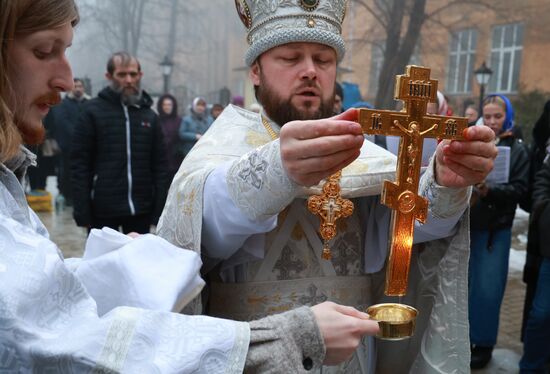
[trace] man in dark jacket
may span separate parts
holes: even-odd
[[[151,108],[152,99],[140,86],[140,81],[143,74],[136,58],[124,52],[119,52],[112,55],[108,62],[106,77],[112,83],[99,93],[97,98],[92,99],[83,106],[83,111],[77,126],[74,131],[72,154],[72,173],[74,204],[74,217],[77,225],[90,228],[99,228],[107,226],[118,230],[121,226],[124,233],[132,232],[147,233],[151,224],[156,224],[166,199],[166,164],[161,130],[157,122],[157,117]]]
[[[55,131],[54,136],[60,148],[61,152],[59,159],[58,178],[58,185],[60,192],[64,197],[67,205],[72,205],[71,167],[71,159],[72,139],[73,133],[82,109],[82,104],[91,98],[85,92],[84,82],[80,78],[75,78],[73,90],[66,95],[61,104],[53,109],[55,116]]]

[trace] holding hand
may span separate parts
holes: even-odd
[[[436,152],[436,182],[441,186],[458,188],[477,184],[483,182],[493,168],[494,160],[498,153],[494,140],[495,134],[488,126],[473,126],[464,129],[464,136],[466,140],[460,141],[454,141],[444,140],[438,146]]]
[[[351,109],[341,114],[327,119],[304,121],[292,121],[283,126],[280,133],[281,157],[284,168],[291,179],[298,184],[304,186],[312,186],[353,162],[360,154],[360,149],[364,140],[361,127],[357,122],[357,109]]]
[[[364,335],[373,335],[377,334],[379,330],[378,323],[369,319],[368,314],[361,312],[354,308],[346,306],[339,305],[332,302],[325,302],[311,307],[314,314],[326,347],[326,353],[324,363],[326,365],[335,365],[344,361],[350,357],[357,348],[361,340]]]

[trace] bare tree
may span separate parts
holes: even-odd
[[[109,48],[113,50],[120,49],[125,50],[132,54],[137,55],[139,50],[144,20],[145,8],[151,0],[119,0],[115,1],[109,0],[98,0],[95,2],[90,2],[84,5],[84,10],[88,16],[92,18],[100,27]]]
[[[482,8],[495,10],[492,0],[448,0],[432,1],[437,5],[428,11],[427,6],[427,0],[351,0],[368,12],[382,27],[383,35],[376,35],[381,39],[385,37],[382,69],[378,78],[378,89],[375,100],[375,106],[379,108],[392,108],[395,104],[393,100],[393,87],[395,75],[402,73],[409,62],[416,46],[422,30],[428,22],[433,22],[447,30],[459,21],[445,24],[441,19],[441,14],[460,6],[462,10],[478,10]],[[466,16],[470,12],[461,12]]]

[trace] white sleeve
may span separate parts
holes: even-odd
[[[457,224],[466,209],[467,205],[463,205],[462,209],[457,209],[453,211],[450,211],[450,215],[446,215],[445,217],[438,217],[434,215],[433,209],[428,209],[428,216],[425,224],[422,224],[417,221],[415,223],[414,243],[420,243],[450,236],[454,234],[457,229]],[[435,204],[441,204],[434,195],[432,188],[429,188],[425,197],[429,200],[429,207],[433,206]],[[449,193],[453,193],[450,190]]]
[[[417,223],[415,232],[414,243],[418,243],[443,238],[452,235],[456,232],[458,222],[466,210],[469,204],[471,193],[471,187],[459,188],[449,188],[438,185],[435,179],[435,156],[431,162],[426,171],[421,178],[419,186],[419,193],[429,200],[429,205],[427,221],[424,225]]]
[[[233,163],[229,162],[221,165],[211,172],[206,181],[204,187],[203,210],[202,247],[208,257],[220,259],[227,259],[239,250],[250,236],[257,234],[266,233],[274,229],[277,223],[277,214],[262,221],[252,220],[239,209],[233,201],[229,194],[227,184],[227,172]]]

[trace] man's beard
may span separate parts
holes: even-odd
[[[125,93],[124,87],[114,82],[113,82],[112,86],[111,86],[113,90],[121,95],[121,99],[123,103],[124,104],[128,106],[134,105],[138,104],[142,96],[142,91],[139,84],[135,87],[135,89],[134,93]]]
[[[46,132],[42,122],[35,124],[26,122],[25,119],[18,119],[17,116],[14,120],[17,126],[23,140],[24,144],[31,145],[37,145],[43,143],[45,138]],[[37,104],[46,104],[51,107],[60,103],[61,101],[61,97],[58,91],[53,91],[49,93],[38,98],[35,102]]]
[[[34,127],[31,125],[25,124],[25,122],[17,122],[17,126],[21,135],[24,144],[29,145],[35,145],[42,144],[45,139],[46,131],[42,123],[39,127]]]
[[[313,120],[325,118],[332,116],[334,97],[330,96],[331,98],[324,101],[322,98],[318,109],[312,112],[296,108],[291,102],[292,96],[287,99],[281,98],[271,87],[262,75],[262,84],[257,87],[257,92],[258,100],[262,105],[269,118],[281,126],[289,122],[297,120]],[[314,81],[308,81],[299,89],[306,87],[315,87]]]

